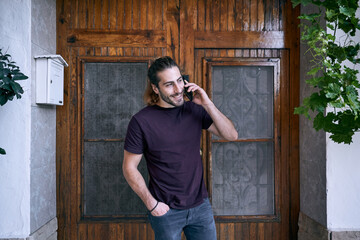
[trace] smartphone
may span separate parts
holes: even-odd
[[[186,87],[185,88],[185,93],[187,97],[191,102],[193,98],[193,93],[191,92],[186,91],[189,89]],[[182,75],[183,81],[184,81],[184,85],[186,84],[185,81],[186,80],[187,82],[191,82],[189,80],[189,75]]]

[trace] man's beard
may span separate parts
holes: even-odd
[[[183,105],[184,104],[183,91],[180,93],[175,94],[168,96],[164,95],[159,88],[159,95],[162,100],[167,103],[175,107],[178,107]],[[182,96],[181,101],[177,102],[171,99],[171,98],[179,96],[180,95]]]

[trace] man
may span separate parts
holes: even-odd
[[[202,129],[206,129],[216,135],[228,140],[236,140],[238,135],[231,121],[227,118],[217,109],[204,90],[194,83],[185,82],[176,63],[169,57],[162,57],[154,61],[148,70],[149,88],[144,97],[149,105],[133,116],[129,124],[125,142],[123,168],[124,176],[131,187],[142,200],[149,211],[149,217],[151,225],[154,231],[156,240],[179,240],[183,230],[188,240],[211,240],[216,239],[216,230],[212,210],[204,183],[202,162],[200,154],[200,141]],[[148,188],[137,167],[144,153],[150,177]],[[185,88],[194,94],[192,102],[183,100]]]

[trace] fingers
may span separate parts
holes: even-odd
[[[162,202],[159,202],[158,205],[154,211],[150,213],[154,216],[161,216],[166,214],[169,210],[170,209],[168,205]]]
[[[194,83],[189,83],[186,81],[184,82],[186,82],[185,86],[187,89],[188,87],[187,92],[194,92],[201,89],[201,87],[200,87]]]

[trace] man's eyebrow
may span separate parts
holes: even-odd
[[[163,83],[163,85],[168,84],[166,83],[170,83],[180,80],[178,79],[182,79],[182,76],[179,77],[179,78],[174,81],[168,81]]]

